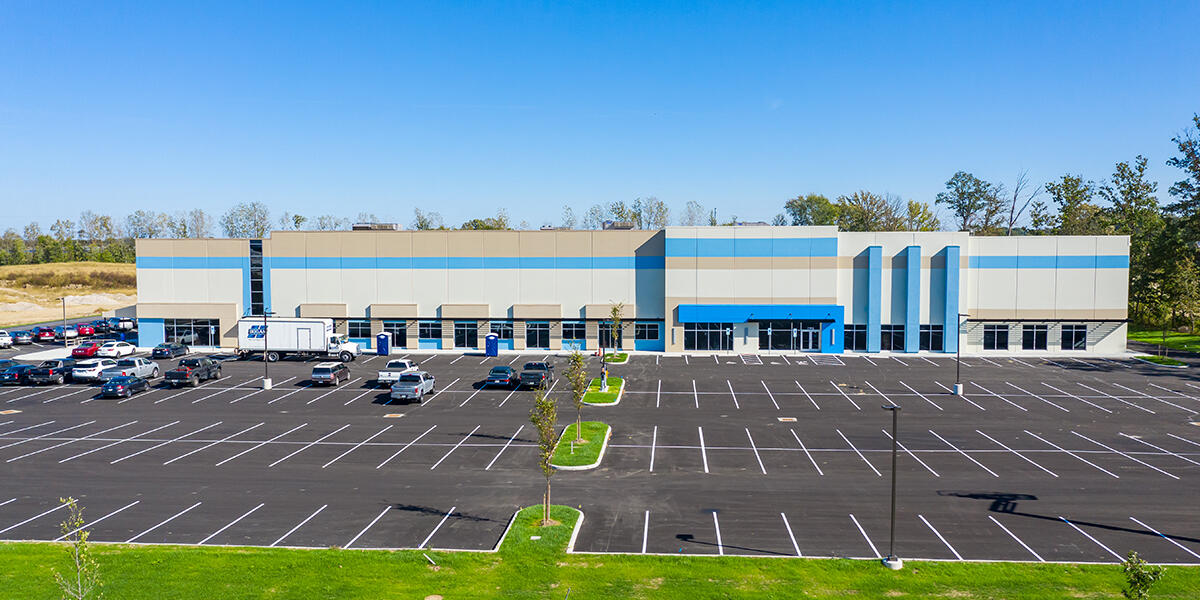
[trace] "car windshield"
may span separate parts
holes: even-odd
[[[136,361],[127,359],[117,362],[117,367],[133,367],[137,365]]]
[[[101,364],[97,361],[86,361],[77,364],[75,368],[80,368],[85,369],[97,367]]]
[[[419,383],[421,380],[420,376],[416,375],[402,375],[397,381],[407,383]]]
[[[525,363],[524,368],[526,370],[546,370],[547,368],[546,363],[536,362]]]
[[[494,367],[490,370],[492,375],[507,375],[511,373],[511,368],[505,367]]]
[[[179,366],[192,368],[193,367],[197,367],[201,365],[199,359],[185,359],[180,361]]]
[[[313,375],[329,375],[333,371],[329,368],[318,367],[313,369]]]
[[[110,384],[122,384],[130,382],[133,379],[130,377],[121,376],[123,377],[117,377],[110,380]]]
[[[168,349],[172,347],[172,344],[164,343],[156,346],[156,348],[163,349]]]
[[[402,360],[398,360],[396,361],[392,361],[387,364],[386,368],[391,369],[403,369],[409,367],[409,362]]]

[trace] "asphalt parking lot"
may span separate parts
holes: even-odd
[[[1130,548],[1159,563],[1200,563],[1200,520],[1194,513],[1200,455],[1200,382],[1187,372],[1132,361],[1095,358],[965,357],[962,373],[967,395],[953,397],[954,357],[633,356],[629,364],[610,367],[628,386],[618,407],[586,407],[583,417],[612,423],[615,432],[601,469],[558,473],[553,480],[553,502],[582,507],[586,517],[575,545],[576,552],[874,557],[888,553],[891,417],[882,404],[901,405],[897,553],[912,559],[1116,562]],[[542,484],[527,416],[532,392],[478,388],[490,366],[544,358],[530,352],[521,356],[409,355],[437,377],[437,393],[422,404],[391,404],[371,380],[384,358],[364,357],[351,364],[352,381],[337,388],[313,388],[306,377],[313,363],[283,361],[269,366],[276,387],[262,391],[263,362],[227,361],[221,379],[190,390],[155,389],[126,401],[95,398],[96,387],[80,386],[0,388],[0,418],[0,539],[55,540],[62,514],[57,497],[80,497],[94,541],[316,547],[492,549],[517,508],[538,503]],[[562,404],[559,424],[573,420],[574,409]]]

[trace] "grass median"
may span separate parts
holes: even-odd
[[[616,402],[620,396],[624,383],[622,378],[609,376],[608,379],[608,391],[601,391],[600,378],[593,378],[590,383],[584,396],[583,401],[589,404],[610,404]]]
[[[106,597],[125,600],[192,599],[424,598],[435,594],[447,598],[565,598],[569,589],[571,597],[694,600],[701,598],[818,599],[907,597],[912,598],[1003,598],[1007,599],[1120,598],[1124,582],[1118,565],[926,562],[906,561],[902,571],[889,571],[874,561],[747,557],[566,554],[564,550],[579,513],[573,508],[552,505],[551,517],[560,524],[540,528],[541,505],[521,510],[498,553],[415,551],[306,550],[256,548],[104,545],[95,547]],[[4,598],[39,599],[60,598],[51,571],[70,572],[67,546],[47,543],[0,543],[0,596]],[[1153,587],[1151,598],[1176,600],[1200,598],[1200,568],[1168,566],[1164,579]],[[675,549],[651,547],[651,551],[669,552]]]
[[[571,467],[591,465],[598,462],[611,428],[605,423],[593,421],[583,421],[582,426],[582,442],[576,442],[576,424],[572,423],[565,429],[556,448],[552,463],[556,467]]]
[[[618,352],[616,353],[605,353],[603,361],[610,364],[622,364],[628,362],[628,354],[624,352]]]
[[[1162,330],[1132,330],[1127,333],[1127,340],[1141,342],[1158,346],[1165,345],[1169,349],[1200,352],[1200,335],[1193,333],[1185,333],[1173,331],[1168,331],[1164,340]]]
[[[1186,366],[1186,364],[1182,361],[1167,357],[1152,355],[1142,355],[1135,357],[1141,360],[1164,366],[1179,367]]]

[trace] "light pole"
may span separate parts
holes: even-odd
[[[959,321],[956,330],[956,374],[954,388],[954,394],[958,396],[963,396],[963,385],[960,381],[961,365],[961,338],[960,333],[962,326],[965,322],[963,318],[969,318],[969,314],[965,313],[958,313],[958,317]]]
[[[64,346],[67,346],[66,324],[66,306],[65,301],[66,299],[65,296],[60,298],[62,305],[62,328],[63,342]]]
[[[881,562],[891,570],[898,570],[902,568],[903,562],[895,553],[896,493],[897,461],[898,431],[898,417],[901,407],[895,404],[881,406],[892,413],[892,453],[891,476],[891,507],[889,553],[887,557]]]
[[[263,321],[262,329],[263,351],[264,375],[262,385],[262,389],[267,390],[271,389],[272,383],[269,374],[270,353],[268,347],[268,339],[267,335],[268,321],[268,316],[276,314],[264,308],[262,315]]]

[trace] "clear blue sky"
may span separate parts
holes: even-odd
[[[1179,172],[1162,165],[1200,107],[1200,2],[863,3],[450,3],[85,3],[8,1],[0,8],[0,229],[96,210],[121,215],[139,208],[170,210],[204,207],[217,215],[239,201],[262,200],[280,212],[356,214],[365,211],[408,223],[415,205],[442,213],[449,225],[505,207],[516,222],[558,221],[563,203],[581,212],[594,203],[654,195],[679,210],[689,199],[742,218],[771,218],[787,198],[811,191],[833,196],[863,188],[930,202],[956,169],[1010,183],[1022,169],[1038,184],[1070,171],[1096,180],[1109,176],[1114,162],[1146,154],[1163,197]]]

